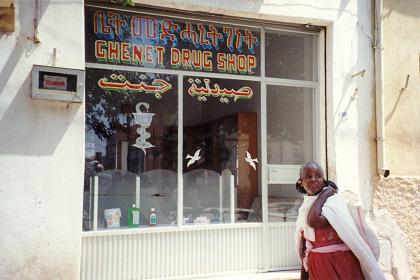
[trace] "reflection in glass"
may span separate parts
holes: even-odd
[[[268,31],[266,34],[266,76],[279,78],[290,79],[314,81],[318,81],[318,61],[317,56],[318,36],[309,34],[299,34],[287,32],[273,31]]]
[[[184,186],[184,224],[211,223],[228,223],[234,221],[250,222],[250,214],[254,212],[253,206],[256,199],[260,195],[259,164],[254,168],[245,160],[247,150],[253,159],[258,159],[260,154],[258,147],[258,131],[257,122],[260,109],[259,82],[222,79],[198,78],[184,77],[184,110],[183,123],[184,141],[183,146],[184,172],[183,176]]]
[[[177,113],[177,77],[172,75],[98,69],[86,69],[86,134],[84,201],[84,230],[92,229],[92,211],[94,196],[98,195],[98,228],[104,227],[103,210],[111,208],[119,208],[121,212],[121,227],[127,226],[127,208],[140,202],[141,215],[140,225],[144,226],[148,224],[143,215],[148,215],[151,208],[155,208],[158,216],[158,225],[171,224],[177,212],[176,198],[177,186],[176,174],[177,170]],[[94,176],[98,176],[97,193],[92,189]],[[143,88],[138,88],[148,84],[153,91],[148,91]],[[143,115],[149,115],[147,123],[143,122]],[[159,91],[158,85],[165,85],[164,89]],[[162,183],[162,175],[167,179]]]
[[[223,189],[229,190],[229,185],[224,185],[220,184],[220,174],[214,171],[206,169],[198,169],[185,173],[183,177],[184,185],[184,224],[211,223],[218,223],[223,222]],[[197,213],[201,213],[198,216]]]
[[[275,164],[298,165],[313,159],[314,147],[315,120],[314,103],[315,98],[314,95],[315,90],[310,88],[303,88],[280,86],[267,86],[267,146],[268,164]]]
[[[268,218],[269,222],[295,222],[297,218],[299,208],[302,202],[302,195],[295,190],[295,185],[291,184],[269,184],[268,187]]]

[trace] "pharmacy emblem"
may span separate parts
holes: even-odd
[[[145,140],[149,139],[152,135],[148,132],[146,132],[146,130],[150,125],[155,114],[153,113],[149,113],[149,107],[150,107],[148,103],[141,102],[136,105],[136,113],[133,113],[134,119],[136,124],[140,125],[140,126],[136,131],[139,135],[140,136],[136,139],[136,143],[132,146],[142,149],[145,154],[146,154],[146,148],[154,147],[155,146]],[[141,106],[145,106],[146,112],[142,112],[141,110]]]

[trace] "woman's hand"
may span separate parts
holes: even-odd
[[[305,256],[306,247],[305,243],[306,241],[302,236],[299,244],[299,256],[301,260],[302,261]]]
[[[337,193],[337,190],[336,190],[331,187],[325,187],[319,194],[317,198],[314,203],[310,209],[308,213],[307,220],[307,222],[309,226],[315,229],[324,228],[329,226],[329,222],[328,221],[325,217],[321,215],[323,205],[329,197]]]
[[[321,195],[326,198],[327,198],[337,193],[337,190],[333,188],[328,186],[323,189],[319,195]]]

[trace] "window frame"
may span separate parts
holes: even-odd
[[[261,154],[260,165],[258,169],[261,185],[263,224],[268,224],[268,200],[269,170],[276,166],[267,164],[267,87],[271,85],[312,88],[315,95],[313,107],[315,116],[313,120],[313,134],[314,138],[313,147],[313,159],[319,162],[325,169],[326,165],[326,121],[324,116],[326,111],[325,63],[325,29],[317,26],[305,27],[301,25],[295,25],[264,21],[254,21],[250,19],[228,19],[224,17],[211,16],[199,17],[195,14],[156,10],[149,8],[141,10],[120,8],[106,5],[92,5],[88,4],[85,6],[101,9],[107,9],[160,16],[168,16],[183,20],[195,20],[218,24],[227,24],[235,26],[258,29],[261,35],[260,52],[260,75],[254,76],[180,70],[152,68],[137,66],[117,65],[86,62],[84,67],[95,69],[117,70],[176,75],[178,80],[178,120],[177,175],[178,179],[177,200],[177,227],[191,227],[183,224],[183,161],[183,116],[184,112],[183,99],[184,90],[183,81],[184,76],[190,76],[240,80],[260,82],[260,106],[261,116],[258,123],[259,149]],[[317,36],[317,75],[318,79],[313,81],[265,77],[265,35],[267,31],[278,31],[295,33],[309,34]],[[223,227],[235,223],[216,224]],[[289,166],[285,165],[284,168],[296,168],[297,166]],[[290,181],[285,181],[281,183],[290,183]]]

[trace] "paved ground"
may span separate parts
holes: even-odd
[[[244,274],[238,274],[226,276],[218,277],[203,278],[197,279],[200,280],[293,280],[300,279],[300,271],[295,270],[293,271],[284,271],[264,273]],[[388,280],[394,280],[393,276],[389,273],[385,273],[385,278]]]
[[[238,274],[220,277],[202,278],[200,279],[205,280],[291,280],[300,279],[300,271],[280,271],[278,272],[261,273],[249,274]]]

